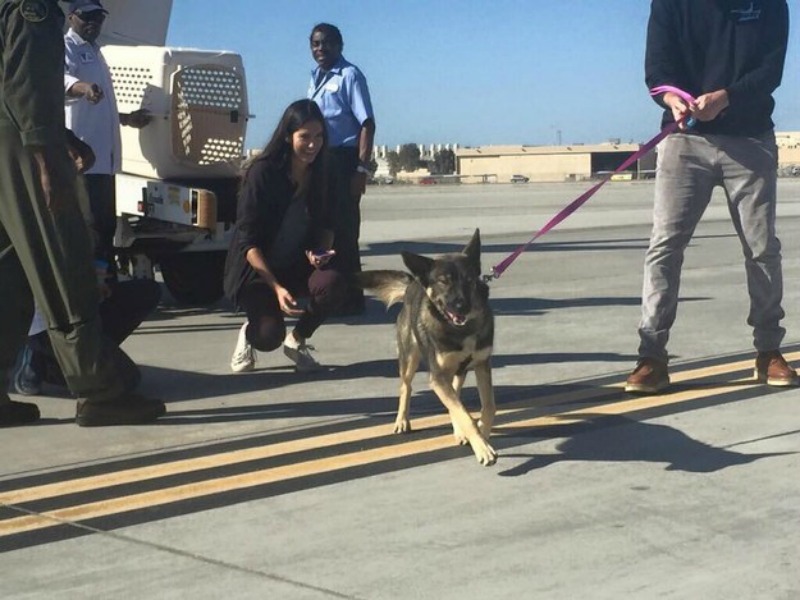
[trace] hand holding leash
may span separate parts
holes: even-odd
[[[663,98],[664,102],[672,111],[673,118],[678,125],[678,128],[683,131],[688,129],[687,120],[691,118],[690,113],[692,105],[688,104],[679,96],[671,92],[665,93]]]
[[[713,120],[725,109],[729,106],[729,99],[727,91],[723,89],[701,95],[696,99],[696,103],[690,107],[691,114],[700,121],[709,121]]]
[[[650,91],[651,97],[660,94],[664,94],[664,101],[671,109],[678,128],[682,130],[691,129],[696,123],[696,118],[689,114],[697,111],[697,100],[688,93],[674,86],[666,85],[653,87]],[[700,119],[703,120],[712,120],[710,119]]]

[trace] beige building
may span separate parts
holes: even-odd
[[[605,143],[594,145],[577,144],[566,146],[520,146],[502,145],[471,148],[459,148],[455,151],[456,159],[456,171],[463,183],[507,183],[522,176],[532,182],[580,181],[612,172],[636,151],[640,149],[640,144]],[[776,139],[779,149],[779,173],[791,172],[793,167],[800,166],[800,132],[776,132]],[[620,178],[636,179],[650,177],[654,174],[656,153],[652,152],[635,162]]]
[[[465,183],[486,182],[510,182],[514,176],[522,176],[538,182],[578,181],[588,179],[597,174],[604,174],[614,170],[640,148],[640,144],[618,144],[608,143],[595,145],[543,146],[486,146],[475,148],[459,148],[456,153],[457,172]],[[652,156],[647,156],[633,164],[625,173],[632,179],[653,172],[654,162]]]
[[[800,147],[800,132],[775,132],[776,142],[779,148],[796,148]]]
[[[794,168],[800,168],[800,132],[776,132],[776,140],[778,147],[778,155],[779,171],[790,171]]]

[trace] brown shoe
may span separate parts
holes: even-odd
[[[635,368],[626,381],[625,392],[647,394],[655,394],[666,388],[670,382],[666,363],[655,358],[644,357],[639,360]]]
[[[778,349],[773,351],[759,352],[756,359],[754,372],[754,376],[757,381],[773,386],[787,387],[800,385],[800,380],[795,370],[790,367]]]

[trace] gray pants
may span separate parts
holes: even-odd
[[[728,201],[729,212],[743,249],[750,306],[748,324],[753,327],[755,348],[759,351],[778,350],[786,331],[779,324],[784,315],[781,305],[783,291],[780,244],[775,232],[776,204],[777,150],[773,131],[759,138],[712,135],[671,134],[659,146],[652,231],[644,267],[639,356],[667,360],[667,345],[670,329],[676,317],[684,252],[717,184],[723,188]]]

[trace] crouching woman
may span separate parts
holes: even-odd
[[[289,105],[266,147],[245,169],[239,196],[236,221],[226,262],[224,283],[226,295],[248,316],[240,331],[230,366],[235,373],[254,369],[257,351],[272,351],[283,345],[284,354],[293,362],[297,371],[316,371],[321,367],[311,354],[307,341],[332,311],[336,310],[346,296],[347,288],[344,276],[328,265],[332,253],[333,235],[325,197],[324,165],[327,137],[323,116],[314,101],[300,100]],[[298,318],[292,332],[286,333],[285,315]],[[309,298],[302,308],[297,300]]]

